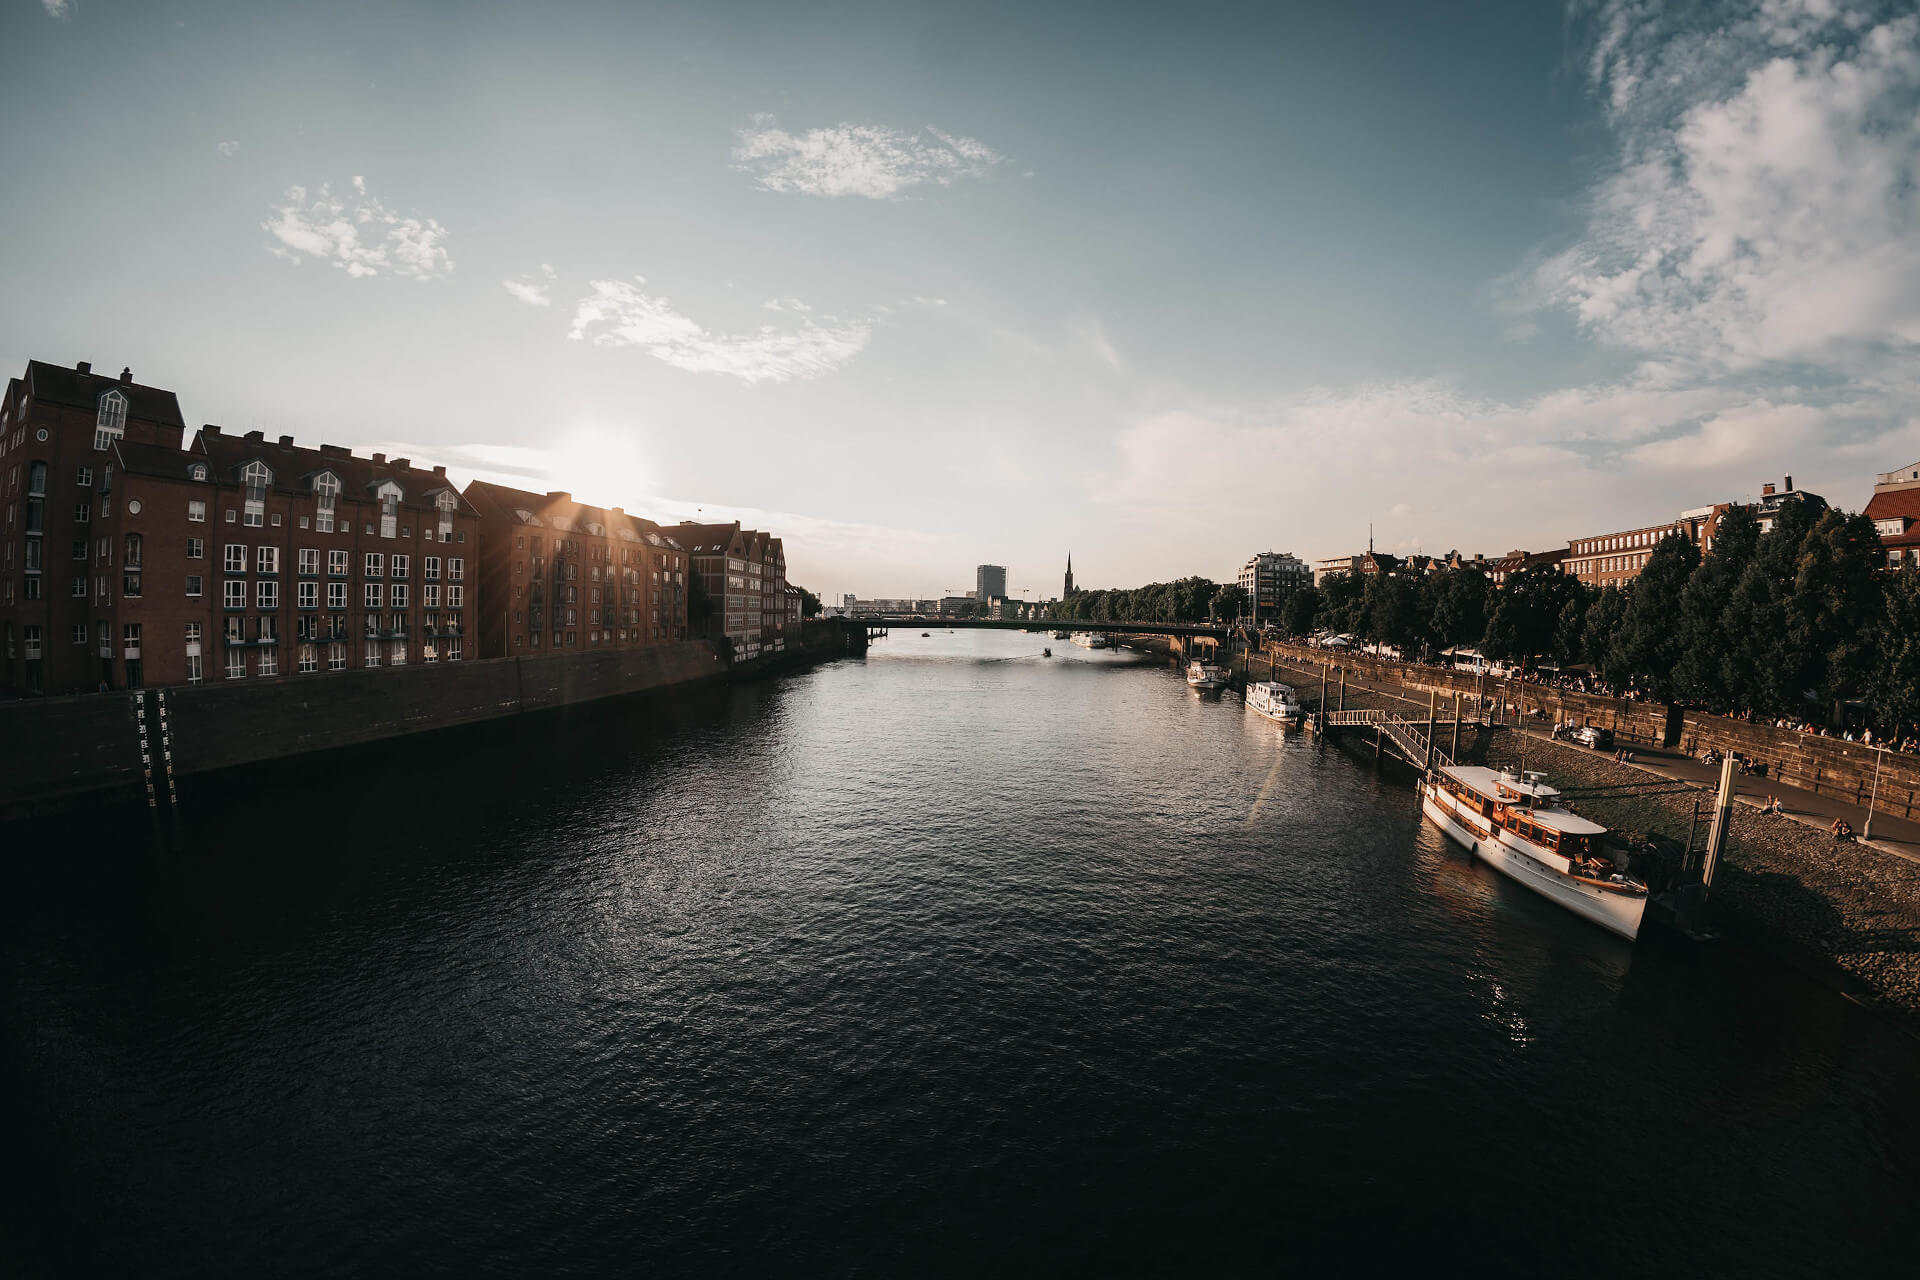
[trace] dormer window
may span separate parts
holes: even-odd
[[[124,435],[127,405],[127,398],[115,389],[102,396],[99,402],[94,448],[105,450]]]
[[[267,489],[273,475],[263,462],[256,460],[247,464],[242,470],[241,477],[244,494],[244,525],[251,527],[261,527],[264,523],[264,511]]]
[[[458,501],[451,490],[443,490],[435,495],[434,502],[437,510],[439,542],[446,543],[452,541],[453,516]]]
[[[315,530],[319,532],[333,532],[335,528],[335,503],[342,486],[340,479],[331,472],[322,472],[314,478],[312,488],[316,502]]]
[[[205,465],[196,463],[191,466],[189,472],[191,480],[202,482],[206,481],[208,477],[208,470]]]
[[[382,483],[376,490],[376,496],[380,505],[380,536],[389,540],[398,536],[397,524],[398,510],[403,494],[399,485],[390,480]]]

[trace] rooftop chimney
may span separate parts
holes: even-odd
[[[396,458],[391,461],[390,465],[396,469],[405,470],[411,469],[411,460],[408,458]]]
[[[246,433],[244,438],[247,442],[254,443],[264,443],[264,431],[256,429]]]
[[[281,435],[278,439],[279,446],[290,448],[294,445],[294,437],[290,435]]]
[[[91,373],[91,363],[88,361],[80,361],[76,366],[76,371],[83,375],[87,375]]]
[[[446,476],[446,469],[444,465],[437,465],[433,467],[433,474],[442,477]]]
[[[222,428],[215,424],[204,424],[201,430],[204,434],[218,436],[222,434]]]
[[[1784,477],[1784,490],[1787,492],[1794,492],[1793,477],[1789,474]]]
[[[371,461],[377,465],[385,465],[386,461],[386,455],[382,452],[376,452],[371,455]]]
[[[324,456],[337,457],[351,457],[350,451],[347,447],[323,443],[320,447],[320,451]]]
[[[546,496],[549,500],[553,501],[572,502],[571,493],[563,491],[549,491]]]
[[[124,367],[119,378],[120,383],[126,385],[131,385],[132,381],[130,367]]]

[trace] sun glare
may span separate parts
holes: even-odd
[[[633,509],[653,490],[654,478],[631,432],[597,426],[579,426],[566,430],[551,448],[547,474],[551,488],[569,490],[576,499],[597,506]]]

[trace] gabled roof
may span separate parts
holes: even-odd
[[[184,429],[185,425],[175,392],[131,382],[122,382],[117,378],[30,359],[27,368],[27,388],[35,400],[92,410],[97,408],[100,397],[110,390],[118,390],[128,398],[128,417]]]
[[[723,524],[704,524],[688,521],[684,521],[670,528],[671,535],[692,554],[724,554],[737,544],[743,544],[748,532],[742,530],[738,522]]]
[[[1908,521],[1920,521],[1920,487],[1883,492],[1875,492],[1863,512],[1869,519],[1880,520],[1902,518]]]
[[[658,545],[673,545],[655,537],[661,528],[656,522],[616,509],[605,509],[578,502],[564,492],[542,494],[476,479],[467,485],[463,497],[484,517],[509,518],[521,523],[531,523],[595,537],[614,537],[626,542],[641,538]],[[600,525],[602,534],[591,534],[589,526]]]
[[[313,479],[323,472],[330,472],[341,480],[340,502],[372,501],[377,488],[389,479],[401,487],[403,507],[420,511],[437,511],[432,495],[442,490],[459,493],[443,471],[412,467],[410,459],[360,458],[339,447],[308,448],[293,444],[290,436],[271,441],[258,431],[239,436],[229,435],[209,424],[196,433],[189,451],[208,462],[212,480],[229,485],[238,484],[243,467],[257,458],[272,471],[271,488],[277,492],[301,497],[311,493]],[[474,514],[471,505],[462,503],[466,514]],[[195,459],[184,458],[183,467]]]

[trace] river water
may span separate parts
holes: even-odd
[[[1167,665],[1013,633],[893,634],[860,660],[593,725],[496,733],[246,779],[194,798],[191,847],[156,871],[72,821],[68,839],[16,844],[4,914],[6,1078],[26,1185],[8,1199],[0,1266],[173,1275],[312,1273],[864,1274],[1437,1269],[1497,1274],[1842,1274],[1907,1269],[1920,1219],[1920,1044],[1790,970],[1736,944],[1624,943],[1474,866],[1420,822],[1413,791],[1352,757],[1190,691]]]

